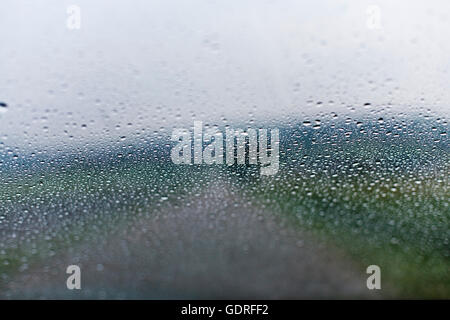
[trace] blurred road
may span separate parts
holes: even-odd
[[[30,298],[100,298],[213,299],[230,298],[234,299],[319,298],[377,298],[377,294],[367,289],[365,269],[354,264],[335,248],[326,247],[308,235],[300,233],[276,218],[273,214],[263,211],[247,203],[222,182],[217,182],[194,200],[191,205],[178,207],[168,206],[151,218],[141,218],[120,233],[96,243],[87,243],[55,257],[41,266],[37,266],[11,281],[8,289],[0,294],[5,298],[23,297]],[[82,290],[66,290],[66,267],[72,264],[80,265],[82,275]]]

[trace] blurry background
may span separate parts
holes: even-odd
[[[319,298],[434,297],[450,297],[450,174],[450,147],[447,133],[450,110],[450,1],[278,1],[256,0],[235,1],[61,0],[0,0],[0,298]],[[170,136],[174,127],[190,128],[196,119],[205,125],[280,128],[280,169],[276,176],[261,177],[253,166],[175,166],[170,159]],[[81,266],[83,290],[66,290],[66,266],[74,264]],[[366,289],[366,267],[375,264],[381,266],[382,291]]]
[[[231,123],[235,120],[284,119],[326,115],[333,112],[339,114],[364,113],[374,117],[383,112],[395,117],[399,113],[447,116],[449,112],[450,90],[450,4],[446,1],[164,1],[118,1],[2,0],[0,14],[0,101],[9,105],[0,112],[0,143],[11,148],[31,148],[75,146],[91,141],[108,141],[139,134],[151,134],[155,131],[169,135],[172,127],[192,125],[194,119],[214,124]],[[66,25],[72,14],[65,12],[71,4],[80,7],[80,29],[71,29]]]

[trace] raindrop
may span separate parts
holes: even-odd
[[[5,113],[8,109],[7,110],[8,106],[6,103],[2,102],[0,102],[0,113]]]

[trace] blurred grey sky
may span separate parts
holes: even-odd
[[[341,114],[414,113],[431,111],[432,115],[446,117],[450,112],[450,1],[440,1],[230,1],[62,0],[2,0],[0,6],[0,101],[8,104],[7,112],[0,112],[0,143],[21,148],[67,145],[106,140],[165,128],[192,125],[194,119],[213,124],[231,123],[236,120],[285,119],[300,117],[318,117],[334,112]],[[67,29],[67,6],[74,4],[81,8],[81,28],[76,30]],[[369,5],[376,5],[380,10],[380,29],[369,28],[367,20],[372,18],[367,11]],[[363,108],[365,102],[370,102],[373,107]]]

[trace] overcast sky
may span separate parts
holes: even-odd
[[[436,1],[218,1],[56,0],[2,0],[0,6],[0,100],[9,106],[0,113],[0,143],[21,148],[62,145],[74,145],[88,141],[106,140],[165,128],[168,135],[172,127],[192,125],[194,119],[214,124],[232,123],[237,120],[281,119],[315,117],[335,112],[341,114],[373,114],[380,112],[412,114],[430,109],[433,115],[448,116],[450,111],[450,1]],[[68,29],[68,5],[77,5],[81,10],[80,29]],[[373,107],[363,108],[365,102],[370,102]]]

